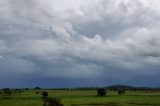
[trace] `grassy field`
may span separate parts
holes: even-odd
[[[135,92],[127,91],[125,95],[117,95],[117,92],[111,91],[107,91],[107,96],[103,97],[97,97],[96,94],[96,90],[71,90],[73,91],[67,90],[47,90],[49,94],[49,97],[56,97],[61,99],[62,103],[66,106],[107,106],[160,106],[160,92],[155,92],[149,91],[151,92],[139,91]],[[0,106],[42,106],[43,102],[40,94],[36,94],[36,91],[34,90],[30,91],[25,91],[19,94],[20,93],[14,93],[10,96],[4,96],[0,95]]]

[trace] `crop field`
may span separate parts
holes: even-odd
[[[127,92],[123,95],[118,95],[116,91],[107,91],[107,95],[103,97],[99,97],[95,95],[97,95],[97,91],[95,90],[45,90],[47,91],[49,95],[47,96],[54,98],[59,98],[64,105],[65,106],[160,106],[160,91],[125,91]],[[12,95],[8,96],[0,95],[0,106],[42,106],[43,104],[43,102],[42,97],[40,93],[39,94],[37,93],[43,91],[41,90],[27,90],[29,91],[24,91],[20,93],[12,93]]]

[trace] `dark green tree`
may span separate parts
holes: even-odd
[[[105,96],[106,94],[106,90],[103,88],[101,88],[97,90],[97,96]]]
[[[118,94],[120,95],[125,94],[125,89],[118,89]]]
[[[7,96],[12,95],[12,91],[8,88],[4,88],[3,90],[2,88],[3,94]]]
[[[42,93],[43,98],[46,98],[48,96],[48,92],[44,91]]]

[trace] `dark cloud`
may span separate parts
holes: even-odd
[[[82,6],[79,10],[79,12],[75,10],[55,12],[51,5],[51,1],[31,0],[15,0],[14,2],[11,0],[0,0],[0,14],[2,15],[0,18],[0,71],[1,69],[0,80],[4,83],[0,86],[14,86],[14,83],[19,83],[14,87],[36,86],[36,84],[41,86],[48,87],[57,86],[55,87],[78,86],[104,86],[107,84],[130,84],[139,85],[143,83],[147,77],[151,79],[147,80],[149,84],[145,83],[142,85],[150,85],[151,87],[153,81],[155,86],[159,82],[155,83],[158,77],[156,76],[160,74],[158,70],[160,61],[160,40],[159,33],[160,35],[158,18],[160,17],[157,10],[151,9],[152,5],[148,6],[142,2],[136,1],[121,1],[103,0],[97,3],[92,3],[87,6]]]

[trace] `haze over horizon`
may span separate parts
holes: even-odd
[[[0,0],[0,80],[0,87],[33,87],[37,86],[44,87],[63,87],[106,86],[118,84],[122,84],[136,86],[141,86],[160,87],[160,13],[159,0],[53,0]]]

